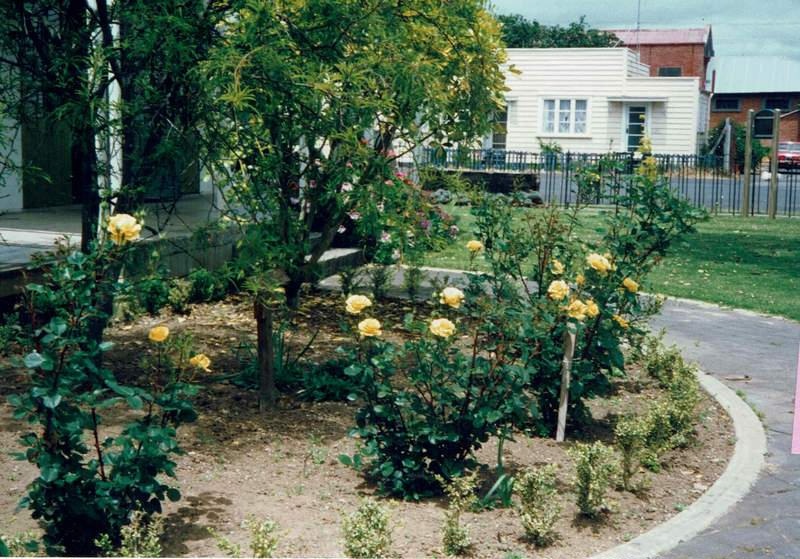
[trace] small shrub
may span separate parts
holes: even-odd
[[[422,270],[417,266],[409,266],[404,270],[403,283],[407,296],[413,302],[419,294],[423,276]]]
[[[33,532],[24,532],[10,537],[4,536],[0,536],[0,557],[14,557],[37,556],[39,549],[39,543],[37,538]]]
[[[506,553],[503,557],[503,559],[526,559],[526,556],[522,553],[518,551],[511,551]]]
[[[189,306],[191,298],[192,289],[192,285],[188,280],[177,278],[170,282],[168,299],[169,305],[174,313],[184,315],[190,312]]]
[[[340,286],[341,292],[346,296],[352,294],[359,287],[360,271],[358,268],[352,267],[354,268],[345,268],[339,272]]]
[[[97,539],[95,544],[104,556],[111,557],[160,557],[162,552],[160,541],[164,531],[163,520],[162,516],[154,515],[149,517],[140,511],[136,511],[131,514],[129,524],[121,528],[119,549],[115,549],[111,538],[108,534],[104,534]]]
[[[158,314],[162,308],[166,306],[170,301],[170,283],[163,273],[153,273],[134,281],[133,289],[136,296],[136,301],[141,309],[149,315],[154,316]]]
[[[220,300],[225,296],[227,289],[225,284],[218,275],[204,268],[197,268],[188,275],[187,279],[191,285],[189,299],[193,302],[210,302]]]
[[[537,546],[547,546],[555,539],[554,525],[558,520],[561,508],[557,501],[556,477],[558,468],[553,464],[527,471],[517,482],[517,489],[520,499],[518,513],[527,538]]]
[[[355,391],[354,379],[345,374],[345,369],[349,366],[349,362],[341,359],[332,359],[319,364],[312,364],[304,368],[302,379],[302,386],[297,395],[304,399],[317,402],[324,401],[346,401],[349,395]]]
[[[276,551],[279,539],[276,533],[277,529],[277,524],[269,519],[260,521],[253,517],[249,517],[244,521],[244,526],[249,530],[251,539],[250,546],[253,558],[272,558]]]
[[[618,466],[612,449],[599,441],[591,444],[578,444],[573,448],[569,452],[576,465],[577,478],[576,482],[577,502],[580,513],[588,517],[596,517],[609,508],[605,500],[607,490],[614,480],[618,472]]]
[[[372,264],[367,271],[367,275],[373,296],[377,300],[381,300],[385,299],[388,293],[394,273],[393,267],[389,265],[377,264]]]
[[[633,490],[632,481],[641,466],[642,458],[647,444],[648,428],[647,422],[643,418],[634,416],[620,418],[615,427],[615,443],[622,456],[621,465],[621,475],[622,487],[628,491]]]
[[[392,539],[389,512],[382,506],[372,499],[365,499],[356,511],[344,517],[342,524],[342,533],[344,541],[344,549],[346,556],[354,558],[386,558],[391,556]]]
[[[440,477],[437,478],[443,489],[448,499],[448,509],[445,514],[445,518],[442,530],[443,546],[444,552],[448,555],[460,555],[466,552],[471,545],[468,527],[461,523],[461,514],[470,509],[478,502],[475,495],[476,473],[463,476],[455,477],[449,482]]]

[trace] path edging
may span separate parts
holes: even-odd
[[[716,522],[747,494],[756,480],[764,464],[767,447],[766,435],[762,423],[748,404],[726,385],[709,374],[698,372],[698,379],[705,390],[723,407],[733,420],[736,439],[735,449],[728,465],[720,478],[695,502],[672,518],[628,542],[590,557],[590,559],[656,559],[679,544],[692,538]]]

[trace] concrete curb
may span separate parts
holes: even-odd
[[[697,535],[718,520],[748,493],[755,482],[764,464],[764,456],[767,451],[766,435],[760,421],[752,409],[732,390],[713,376],[700,372],[698,376],[701,385],[730,415],[734,423],[736,443],[733,455],[723,475],[694,503],[675,516],[629,542],[592,556],[590,559],[653,559]]]

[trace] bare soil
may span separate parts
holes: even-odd
[[[339,463],[338,455],[355,451],[354,441],[347,436],[357,406],[346,403],[308,403],[282,397],[278,409],[263,418],[258,412],[256,394],[220,378],[235,373],[254,340],[253,312],[246,299],[232,298],[224,302],[193,306],[190,317],[165,315],[111,328],[110,338],[118,343],[109,355],[109,363],[125,381],[135,382],[142,355],[149,350],[147,331],[156,324],[166,324],[174,332],[193,332],[201,350],[211,357],[213,370],[195,403],[201,418],[180,431],[179,437],[186,454],[178,458],[178,484],[184,498],[166,505],[165,556],[218,556],[222,553],[207,528],[212,528],[248,549],[249,536],[241,524],[248,515],[275,520],[280,527],[279,556],[334,557],[343,555],[340,527],[342,515],[354,511],[362,497],[374,495],[375,490],[359,473]],[[548,463],[559,465],[560,500],[564,510],[557,527],[559,539],[547,549],[537,549],[524,542],[522,529],[513,509],[497,509],[464,515],[474,543],[472,557],[500,557],[512,550],[528,556],[560,559],[585,557],[630,539],[676,514],[705,492],[724,471],[735,441],[731,420],[711,398],[704,397],[695,445],[670,453],[660,474],[646,473],[648,489],[637,494],[611,490],[612,512],[595,522],[579,516],[573,491],[574,469],[565,451],[573,441],[597,438],[610,442],[614,415],[644,409],[660,394],[656,386],[633,367],[612,396],[590,403],[594,421],[584,433],[568,433],[568,444],[519,436],[516,441],[504,444],[505,465],[513,471]],[[14,511],[27,483],[37,474],[31,464],[14,460],[8,453],[20,450],[17,440],[29,427],[12,419],[4,397],[19,388],[19,377],[0,374],[0,465],[0,533],[9,534],[38,529],[26,510]],[[438,498],[417,503],[382,498],[390,510],[394,525],[394,549],[399,557],[442,556],[440,530],[446,503]],[[325,360],[344,339],[338,326],[342,301],[333,295],[307,297],[290,340],[292,347],[302,347],[314,330],[321,328],[308,357]],[[385,332],[400,324],[410,305],[395,302],[378,305]],[[496,441],[491,441],[476,454],[483,465],[484,489],[491,484],[496,455]],[[110,431],[126,420],[123,413],[108,420]]]

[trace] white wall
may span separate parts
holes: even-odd
[[[648,66],[639,62],[638,54],[624,48],[600,48],[596,49],[508,49],[508,61],[520,74],[507,72],[508,99],[515,114],[509,114],[507,149],[540,152],[538,139],[557,142],[564,151],[599,153],[626,150],[623,124],[624,104],[619,101],[611,102],[608,98],[667,98],[650,104],[650,128],[655,152],[695,154],[697,140],[699,105],[699,78],[672,78],[650,77]],[[541,128],[544,98],[588,99],[588,126],[585,134],[544,133]]]
[[[18,211],[23,209],[22,179],[18,171],[22,162],[21,132],[12,120],[4,118],[0,124],[0,211]],[[10,168],[2,163],[7,157],[10,162]]]

